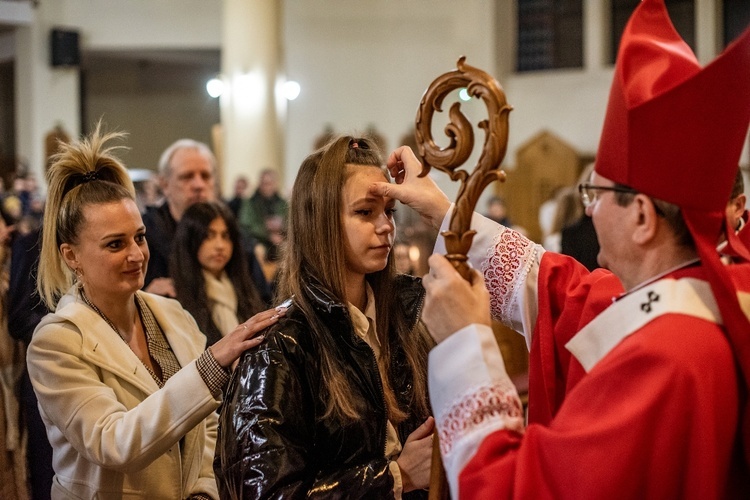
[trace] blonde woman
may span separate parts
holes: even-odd
[[[52,498],[116,498],[131,497],[155,499],[218,498],[211,466],[215,439],[215,411],[232,363],[244,350],[262,341],[253,335],[276,321],[277,311],[264,311],[243,323],[209,349],[193,318],[174,300],[141,292],[149,257],[145,230],[127,171],[104,144],[114,135],[101,135],[98,129],[90,138],[62,147],[48,174],[49,187],[44,222],[38,288],[46,304],[55,311],[44,318],[33,335],[27,354],[28,369],[54,453]]]

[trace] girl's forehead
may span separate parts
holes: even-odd
[[[352,166],[346,179],[343,189],[343,194],[345,198],[351,198],[355,197],[366,196],[371,185],[376,182],[388,182],[388,179],[379,167],[371,166]]]
[[[346,164],[347,182],[353,179],[363,180],[373,178],[378,178],[378,180],[385,179],[387,180],[386,172],[384,168],[379,166],[365,165],[360,165]]]
[[[342,201],[345,206],[363,200],[382,200],[383,198],[372,195],[369,191],[370,186],[376,182],[388,182],[388,179],[380,168],[375,166],[347,165],[347,171],[348,175],[341,194]]]

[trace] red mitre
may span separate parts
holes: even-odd
[[[706,211],[723,210],[728,200],[750,121],[750,30],[748,30],[711,64],[702,69],[693,53],[674,28],[662,0],[643,0],[635,11],[623,33],[595,167],[598,174],[654,197],[684,207]]]
[[[750,323],[739,303],[736,288],[728,271],[719,259],[716,244],[725,221],[725,208],[728,203],[750,121],[750,29],[748,29],[713,62],[702,69],[691,50],[674,29],[662,0],[642,0],[629,21],[622,38],[595,167],[597,174],[655,198],[678,205],[692,235],[721,313],[725,330],[741,370],[746,388],[750,388]],[[746,460],[750,464],[750,404],[741,415]],[[750,262],[750,253],[731,228],[727,233],[730,246],[736,255]]]

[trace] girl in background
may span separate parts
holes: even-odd
[[[207,336],[207,345],[212,345],[235,328],[238,324],[264,308],[258,292],[250,279],[250,272],[241,246],[238,226],[229,208],[220,201],[195,203],[186,210],[177,227],[170,262],[170,275],[173,279],[178,301],[193,315],[200,329]]]

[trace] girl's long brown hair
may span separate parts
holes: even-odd
[[[339,358],[333,354],[337,349],[337,342],[318,318],[304,291],[306,279],[311,276],[342,303],[346,303],[345,282],[345,240],[342,229],[342,193],[347,177],[347,166],[374,166],[383,168],[382,159],[373,141],[342,135],[310,155],[303,161],[296,178],[290,200],[288,232],[277,290],[279,300],[294,295],[295,306],[299,307],[309,322],[313,338],[319,348],[326,409],[325,417],[334,416],[344,419],[356,419],[361,417],[351,385]],[[412,410],[423,416],[429,414],[426,377],[427,369],[427,356],[431,342],[424,326],[419,321],[414,330],[397,311],[395,283],[396,270],[390,254],[386,268],[366,277],[374,292],[377,315],[377,333],[381,346],[379,363],[384,369],[381,375],[390,420],[397,423],[405,419]],[[388,376],[391,366],[393,348],[399,343],[405,352],[413,386],[412,399],[405,408],[398,404]],[[358,147],[351,147],[355,141]]]

